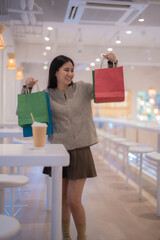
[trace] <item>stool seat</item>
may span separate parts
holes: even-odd
[[[139,144],[135,142],[130,142],[126,141],[124,142],[120,142],[119,145],[121,145],[125,147],[137,146]]]
[[[0,215],[0,240],[8,240],[12,239],[12,238],[17,236],[19,234],[21,227],[20,223],[14,218],[9,216],[4,215]]]
[[[0,214],[3,214],[4,212],[4,207],[5,193],[5,189],[7,188],[11,188],[10,197],[10,215],[14,216],[14,188],[15,188],[23,186],[29,182],[29,178],[23,175],[18,175],[4,174],[0,174],[0,207]]]
[[[152,154],[147,154],[146,157],[151,160],[153,160],[160,161],[160,153],[150,153]]]
[[[133,146],[129,148],[129,152],[136,153],[147,153],[152,152],[155,150],[153,148],[149,147],[143,147],[137,146]]]
[[[0,174],[0,188],[10,188],[19,187],[24,185],[28,183],[29,182],[29,178],[23,175],[16,175],[4,174]]]

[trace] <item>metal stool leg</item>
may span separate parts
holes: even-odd
[[[125,167],[126,179],[126,185],[128,188],[128,178],[129,172],[128,174],[129,169],[128,168],[129,161],[128,157],[129,159],[128,154],[128,150],[129,149],[125,148],[125,155],[126,163]]]
[[[143,161],[142,157],[142,153],[140,153],[139,156],[140,163],[139,176],[139,199],[143,198],[142,197],[142,165]]]
[[[10,190],[10,199],[9,210],[10,216],[14,216],[14,194],[15,190],[16,189],[12,188]]]
[[[158,160],[157,165],[157,216],[160,216],[160,163]]]
[[[4,193],[4,189],[0,189],[0,214],[4,214],[4,195],[5,197]]]
[[[47,176],[47,184],[46,188],[47,186],[46,193],[46,209],[49,211],[51,211],[51,198],[52,184],[51,177]]]

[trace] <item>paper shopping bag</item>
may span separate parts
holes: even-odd
[[[35,121],[40,122],[49,123],[49,117],[47,103],[46,93],[43,91],[33,93],[24,95],[25,94],[18,94],[18,125],[24,127],[31,126],[32,122],[33,123],[30,113],[32,113],[34,117]]]
[[[50,93],[46,92],[47,105],[48,109],[49,119],[49,123],[47,129],[47,135],[52,135],[53,133],[53,131],[52,118],[50,105],[49,94]],[[26,127],[23,127],[23,137],[29,137],[33,136],[32,131],[32,127],[30,126]]]
[[[119,102],[124,101],[125,97],[124,81],[123,72],[123,67],[122,66],[113,68],[96,69],[92,72],[93,76],[93,85],[94,97],[94,101],[95,103],[112,102]]]

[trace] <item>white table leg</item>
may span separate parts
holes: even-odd
[[[160,163],[158,160],[157,163],[157,216],[160,216]]]
[[[51,235],[50,240],[61,240],[62,238],[61,222],[62,214],[62,167],[52,167],[52,201],[51,218]]]

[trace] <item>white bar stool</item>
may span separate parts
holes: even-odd
[[[147,159],[156,161],[157,163],[157,216],[160,216],[160,153],[153,153],[151,154],[147,154],[146,157]]]
[[[119,143],[125,142],[128,140],[125,138],[116,137],[111,139],[111,144],[114,144],[114,148],[116,153],[115,161],[116,159],[116,173],[118,174],[119,169],[118,165],[119,151]]]
[[[143,194],[141,194],[142,184],[142,170],[143,158],[143,154],[150,153],[154,151],[153,148],[149,147],[133,146],[131,147],[129,147],[128,152],[129,154],[129,152],[132,153],[139,155],[140,166],[139,167],[139,199],[141,199],[141,195]],[[128,172],[126,172],[126,176],[128,179]],[[129,161],[128,159],[127,163],[128,165],[128,161]],[[128,171],[128,166],[127,169]]]
[[[119,146],[123,148],[124,154],[124,159],[123,157],[125,167],[126,181],[126,186],[128,186],[128,151],[129,147],[133,146],[137,146],[139,144],[136,142],[131,142],[128,141],[124,142],[119,142]]]
[[[12,201],[10,205],[11,206],[10,211],[10,215],[13,216],[14,214],[14,188],[23,186],[29,182],[29,178],[23,175],[16,175],[4,174],[0,174],[0,214],[4,214],[4,196],[5,194],[4,190],[7,188],[12,188]]]
[[[0,240],[8,240],[15,239],[15,237],[17,237],[20,232],[21,228],[21,226],[19,222],[14,218],[9,216],[4,215],[0,215]]]

